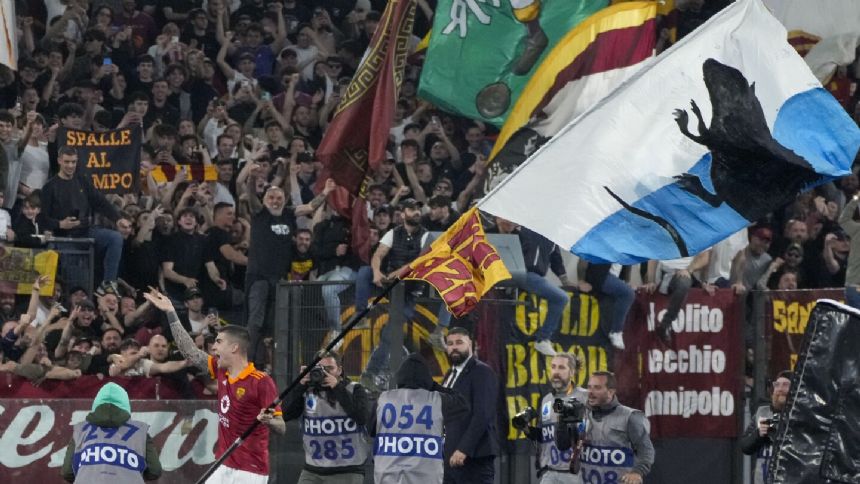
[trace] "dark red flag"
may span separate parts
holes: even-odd
[[[329,201],[342,216],[352,219],[353,249],[366,263],[369,259],[368,232],[369,225],[364,197],[365,179],[369,170],[375,170],[385,157],[389,134],[403,77],[414,18],[415,0],[390,0],[387,5],[364,57],[351,81],[317,150],[317,156],[324,166],[323,174],[320,178],[319,184],[332,177],[341,188],[330,196]]]

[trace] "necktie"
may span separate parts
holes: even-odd
[[[452,388],[457,376],[457,371],[456,369],[452,369],[446,384],[445,387],[448,388]]]

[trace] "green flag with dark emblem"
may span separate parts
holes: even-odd
[[[420,83],[419,95],[447,111],[501,126],[535,68],[561,37],[586,18],[607,5],[608,0],[453,0],[440,0],[435,13],[434,24]]]

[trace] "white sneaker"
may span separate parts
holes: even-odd
[[[611,344],[616,350],[623,351],[625,348],[622,332],[610,332],[608,336]]]
[[[551,342],[548,340],[542,340],[535,342],[534,347],[535,350],[547,356],[555,356],[557,353],[553,347]]]

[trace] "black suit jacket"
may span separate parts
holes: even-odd
[[[471,458],[489,457],[498,455],[499,447],[497,425],[498,377],[488,365],[472,357],[467,363],[453,386],[454,391],[460,393],[470,405],[471,411],[460,417],[445,422],[446,434],[444,447],[446,464],[454,451],[459,450]]]

